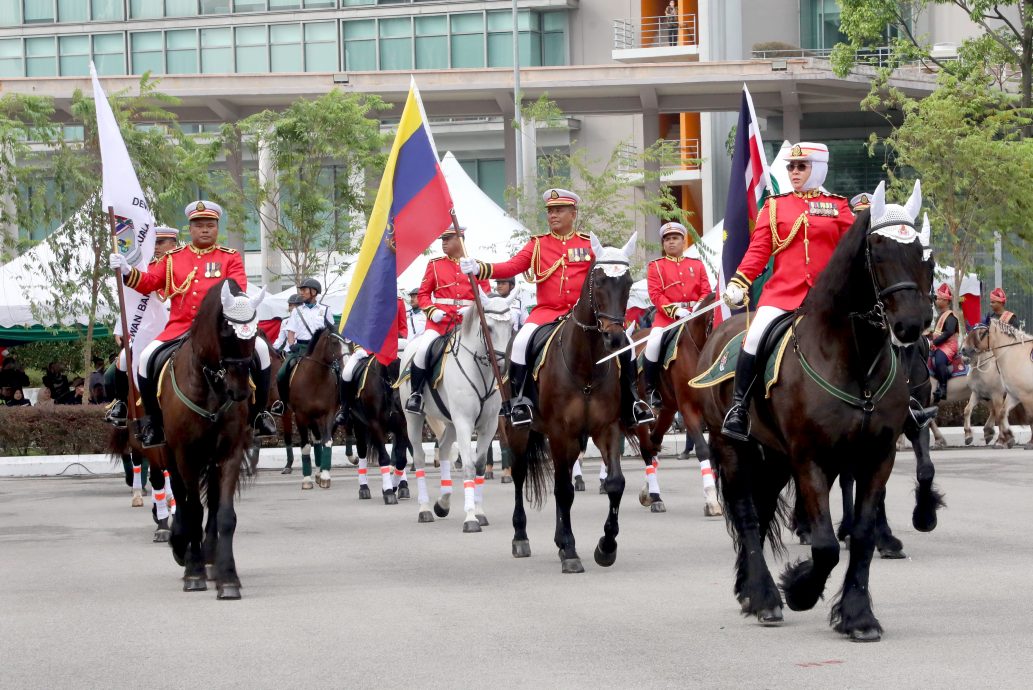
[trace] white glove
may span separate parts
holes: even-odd
[[[682,306],[675,311],[675,315],[676,319],[681,319],[690,315],[690,311]]]
[[[479,272],[479,265],[476,259],[469,257],[461,257],[459,261],[460,269],[465,274],[478,276]]]
[[[433,323],[440,323],[444,320],[445,316],[445,312],[441,310],[434,310],[431,315],[430,318]]]
[[[744,291],[737,283],[729,282],[726,286],[723,295],[723,301],[730,307],[738,307],[742,305],[745,296]]]
[[[131,267],[125,257],[119,253],[111,253],[109,256],[109,268],[113,270],[118,269],[124,275],[129,275],[131,271]]]
[[[472,308],[471,305],[461,307],[458,311],[458,313],[461,318],[465,318]]]

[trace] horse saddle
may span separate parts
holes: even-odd
[[[178,338],[164,342],[153,352],[149,360],[144,376],[152,381],[161,375],[166,365],[182,344],[186,341],[188,334],[184,334]]]
[[[781,364],[791,338],[791,329],[794,324],[794,312],[788,312],[774,321],[765,334],[758,351],[758,360],[764,362],[764,382],[765,398],[770,398],[771,390],[778,380]],[[727,342],[719,355],[707,370],[697,376],[688,383],[697,388],[704,388],[716,385],[734,376],[737,362],[746,333],[745,329]]]
[[[527,361],[533,362],[532,375],[534,380],[537,382],[539,371],[544,362],[555,335],[558,331],[559,326],[565,321],[567,317],[561,317],[561,318],[541,326],[535,330],[528,345]]]
[[[664,333],[661,342],[661,361],[665,371],[677,357],[678,345],[680,336],[687,324],[684,323],[675,328],[670,329]],[[645,355],[644,350],[636,359],[639,372],[643,371]]]
[[[427,364],[426,369],[428,376],[427,380],[432,389],[438,386],[443,377],[444,364],[447,352],[458,329],[454,327],[438,338],[433,341],[428,349],[426,357]],[[393,387],[397,388],[400,383],[410,377],[411,362],[398,377]]]

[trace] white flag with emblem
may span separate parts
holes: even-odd
[[[97,119],[99,145],[102,161],[102,211],[106,214],[109,207],[113,209],[115,219],[117,251],[124,255],[132,266],[145,273],[153,256],[155,242],[154,219],[146,201],[113,112],[99,81],[92,61],[91,72]],[[154,294],[143,295],[127,287],[124,292],[126,317],[134,360],[143,348],[163,330],[168,319],[168,313]],[[121,335],[121,320],[116,323],[115,333]]]

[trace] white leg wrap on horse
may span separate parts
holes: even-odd
[[[645,355],[647,359],[654,363],[658,362],[661,354],[660,350],[664,332],[657,328],[653,328],[648,336],[645,348]]]
[[[652,465],[645,467],[645,474],[648,487],[649,493],[654,494],[659,494],[660,492],[657,476],[657,468]]]
[[[533,334],[539,325],[527,321],[520,329],[514,337],[511,353],[511,359],[514,364],[526,365],[526,356],[529,343]]]
[[[442,494],[451,494],[453,490],[451,475],[451,463],[447,461],[442,461],[440,468],[441,479],[440,481]]]
[[[483,501],[483,489],[485,480],[484,476],[477,476],[475,479],[475,491],[474,496],[475,504],[478,506],[482,505]]]
[[[255,337],[255,351],[258,356],[260,369],[264,370],[269,368],[271,363],[268,346],[265,340],[259,337]]]
[[[157,520],[161,520],[169,517],[169,509],[166,500],[166,494],[164,489],[160,490],[155,490],[152,494],[152,500],[155,508]]]
[[[169,507],[172,513],[175,513],[176,509],[176,502],[171,482],[169,470],[164,470],[163,474],[165,481],[165,490],[167,494]]]
[[[416,472],[417,483],[418,501],[421,505],[424,504],[429,503],[429,497],[426,480],[425,470],[419,468]]]
[[[607,471],[607,466],[605,460],[602,460],[600,465],[599,478],[601,480],[605,480],[608,474]]]
[[[474,510],[475,506],[475,480],[464,480],[464,510],[468,512]]]
[[[358,479],[360,487],[368,485],[368,461],[365,457],[360,457],[358,463]]]
[[[702,477],[702,481],[704,489],[715,487],[715,476],[709,460],[702,460],[699,462]]]
[[[405,470],[401,470],[395,469],[394,472],[393,482],[395,487],[399,486],[402,481],[407,481]]]
[[[137,490],[142,490],[142,484],[141,480],[142,472],[142,466],[138,465],[133,465],[133,481],[132,488],[135,492]]]
[[[572,471],[572,477],[582,476],[582,467],[580,458],[575,461]]]
[[[761,340],[771,323],[787,311],[771,306],[763,306],[758,308],[752,319],[743,344],[743,350],[749,354],[756,354],[761,342]]]
[[[384,466],[380,468],[382,479],[383,491],[391,491],[394,487],[392,480],[391,466]]]

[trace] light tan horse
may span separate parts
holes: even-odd
[[[1033,408],[1033,363],[1030,356],[1033,351],[1033,338],[1022,330],[993,319],[988,326],[978,325],[966,340],[966,350],[977,353],[988,353],[993,356],[996,369],[1007,397],[1004,415],[1005,421],[1010,410],[1021,403],[1024,407],[1027,420]]]
[[[1001,430],[994,447],[1014,447],[1015,438],[1008,421],[1008,412],[1019,403],[1013,399],[1008,399],[992,353],[987,350],[975,350],[973,339],[978,336],[980,330],[978,326],[967,334],[962,351],[972,362],[968,375],[953,377],[948,381],[946,402],[966,401],[963,424],[965,445],[973,445],[971,421],[972,412],[979,402],[987,403],[990,413],[983,427],[984,442],[989,446],[995,435],[995,426]],[[935,441],[933,449],[943,449],[948,445],[934,422],[931,427]]]

